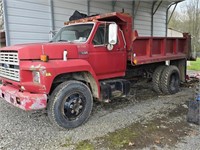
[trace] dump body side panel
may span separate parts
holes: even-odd
[[[190,51],[191,51],[189,42],[191,37],[187,34],[182,38],[166,37],[135,37],[132,43],[132,47],[133,47],[132,51],[129,52],[128,59],[130,61],[135,65],[139,65],[144,64],[159,62],[170,60],[183,59],[188,59],[190,56]]]

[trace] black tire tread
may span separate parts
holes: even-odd
[[[161,89],[163,93],[168,95],[177,93],[179,89],[176,89],[176,91],[172,91],[170,90],[168,85],[169,85],[168,81],[169,83],[170,74],[171,76],[172,72],[176,71],[179,75],[179,79],[180,77],[180,72],[178,68],[176,66],[170,65],[171,66],[167,66],[164,70],[161,77],[161,81],[160,86],[161,84]]]
[[[57,121],[56,122],[56,117],[54,112],[54,108],[57,101],[56,101],[58,97],[62,92],[64,88],[65,88],[71,84],[80,84],[87,88],[88,91],[90,92],[92,103],[91,105],[93,105],[93,100],[91,92],[88,86],[81,82],[73,80],[69,80],[71,81],[67,81],[62,83],[56,87],[56,88],[53,92],[48,103],[47,111],[50,122],[55,126],[61,129],[67,129],[65,128],[64,128],[62,124]],[[88,115],[84,122],[81,124],[83,124],[88,120],[89,116],[90,115]],[[75,128],[73,127],[69,127],[69,129],[71,128]]]
[[[152,77],[153,89],[156,93],[161,94],[162,94],[162,91],[160,85],[160,81],[163,70],[167,67],[164,65],[161,66],[157,67],[154,72]]]

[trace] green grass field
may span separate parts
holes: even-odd
[[[190,66],[187,67],[188,70],[191,70],[200,71],[200,58],[199,59],[198,57],[196,61],[192,61],[190,62]]]

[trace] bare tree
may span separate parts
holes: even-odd
[[[189,0],[184,2],[183,2],[181,6],[181,12],[175,12],[175,13],[172,18],[170,22],[169,27],[173,28],[182,32],[188,32],[192,35],[193,39],[192,40],[192,44],[197,51],[200,51],[200,0]]]
[[[182,30],[183,26],[182,16],[179,12],[175,11],[173,14],[173,15],[169,23],[169,28],[176,29],[177,31],[181,31],[182,33],[183,29]],[[171,14],[173,12],[170,11],[169,13]],[[185,30],[184,32],[186,32]]]
[[[187,27],[189,31],[190,31],[194,38],[193,39],[193,45],[197,48],[199,49],[200,48],[199,44],[200,34],[200,5],[199,7],[200,3],[200,0],[190,0],[188,3],[187,1],[185,13],[188,18],[187,17],[188,22],[187,23],[188,27]]]

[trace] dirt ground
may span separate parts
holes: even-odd
[[[95,149],[99,150],[112,149],[110,150],[131,149],[192,149],[200,149],[200,133],[199,126],[187,123],[186,116],[188,109],[188,101],[194,98],[195,89],[195,85],[198,84],[198,80],[192,80],[186,84],[182,84],[180,92],[174,95],[170,95],[166,96],[162,95],[157,95],[152,89],[152,85],[150,81],[145,81],[132,84],[131,93],[127,98],[117,98],[108,104],[95,102],[92,114],[88,122],[85,124],[75,129],[66,131],[56,129],[49,122],[46,112],[47,111],[25,112],[10,105],[3,101],[0,101],[0,149],[4,150],[11,149],[55,149],[66,150],[70,149],[79,150],[91,150]]]

